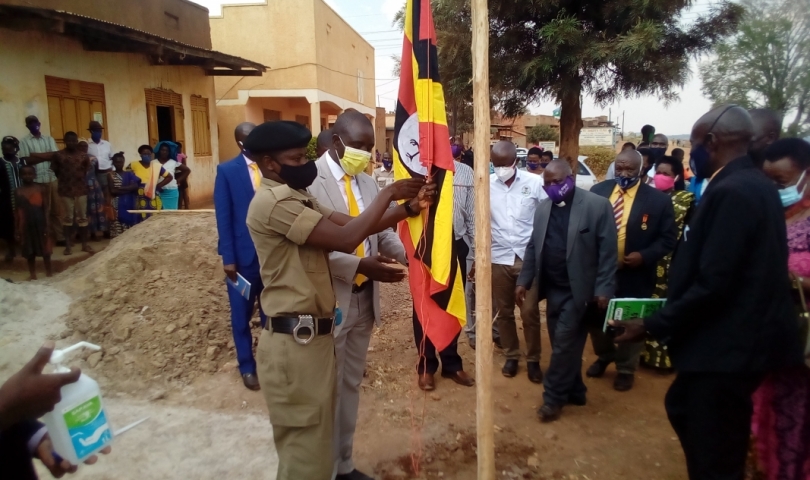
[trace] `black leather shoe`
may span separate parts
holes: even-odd
[[[533,383],[538,384],[543,384],[543,373],[540,367],[539,362],[528,362],[527,364],[528,376],[529,380]]]
[[[619,373],[614,381],[614,389],[618,391],[628,391],[633,388],[634,382],[634,374],[623,374]]]
[[[509,378],[513,377],[517,374],[518,368],[518,360],[512,359],[507,359],[502,369],[502,373],[505,377],[509,377]]]
[[[548,404],[544,404],[537,412],[538,417],[542,422],[547,423],[555,421],[559,419],[562,411],[562,407]]]
[[[587,404],[587,400],[585,395],[580,396],[576,395],[571,395],[573,396],[569,396],[568,403],[568,404],[576,406],[584,406]]]
[[[374,480],[374,478],[367,475],[355,469],[351,472],[347,474],[339,474],[336,476],[336,480]]]
[[[256,375],[251,373],[243,374],[242,375],[243,382],[246,388],[256,391],[260,390],[260,385],[258,379]]]
[[[597,359],[588,369],[586,372],[586,376],[592,378],[599,378],[603,376],[610,362],[605,362],[599,359]]]

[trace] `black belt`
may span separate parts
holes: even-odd
[[[275,333],[291,334],[299,344],[307,344],[317,335],[328,335],[332,333],[334,325],[334,318],[314,318],[309,315],[302,315],[297,317],[272,317],[265,328],[269,325]],[[314,327],[314,335],[311,327]]]
[[[352,293],[354,294],[359,293],[365,290],[372,282],[373,281],[368,280],[367,281],[363,283],[359,286],[353,283],[352,286]]]

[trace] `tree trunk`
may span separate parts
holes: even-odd
[[[581,98],[581,83],[579,77],[573,77],[562,82],[567,86],[561,95],[560,140],[559,158],[568,160],[575,175],[578,170],[579,142],[580,133],[583,125],[582,119]]]

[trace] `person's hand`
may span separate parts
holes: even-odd
[[[602,296],[598,296],[594,298],[594,300],[600,310],[607,310],[609,303],[609,298]]]
[[[429,183],[422,186],[416,198],[411,201],[411,208],[416,212],[420,212],[434,204],[436,196],[436,185],[433,183]]]
[[[162,193],[163,189],[163,187],[159,186],[156,187],[156,192],[158,193]]]
[[[469,271],[467,275],[467,280],[471,282],[475,282],[475,278],[476,266],[475,262],[474,260]]]
[[[621,321],[611,320],[608,322],[611,326],[624,329],[623,333],[615,338],[613,339],[614,343],[630,343],[639,341],[644,339],[646,334],[646,330],[642,319],[629,319],[631,320]]]
[[[25,366],[6,381],[0,388],[0,430],[22,420],[37,418],[52,410],[61,399],[60,391],[63,386],[78,381],[81,371],[73,367],[70,372],[49,374],[42,373],[44,367],[48,362],[54,347],[54,341],[48,341],[41,347],[37,353]]]
[[[639,252],[632,252],[624,257],[624,266],[635,269],[641,267],[643,264],[643,258]]]
[[[50,437],[47,433],[36,448],[36,455],[48,469],[55,478],[61,478],[66,473],[75,473],[78,467],[63,459],[58,462],[54,456],[54,449]],[[97,462],[98,458],[96,455],[92,455],[83,462],[87,465],[91,465]],[[107,446],[99,452],[103,454],[107,454],[111,452],[111,447]]]
[[[419,194],[422,187],[425,186],[425,180],[418,178],[413,178],[396,181],[384,189],[387,193],[391,195],[391,201],[402,200],[408,200],[416,198]]]
[[[398,264],[396,260],[379,255],[366,257],[360,260],[356,273],[363,275],[372,280],[387,283],[394,283],[402,281],[406,275],[406,271],[401,269],[389,266],[392,264]]]
[[[237,273],[235,264],[225,264],[227,265],[223,265],[223,269],[226,275],[232,282],[236,283],[237,281]]]
[[[516,303],[519,308],[522,308],[523,304],[525,300],[527,291],[525,287],[521,286],[517,286],[515,290],[515,299]]]

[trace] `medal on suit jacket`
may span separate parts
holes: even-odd
[[[643,216],[641,228],[641,229],[645,231],[649,228],[647,226],[648,214],[644,214]]]

